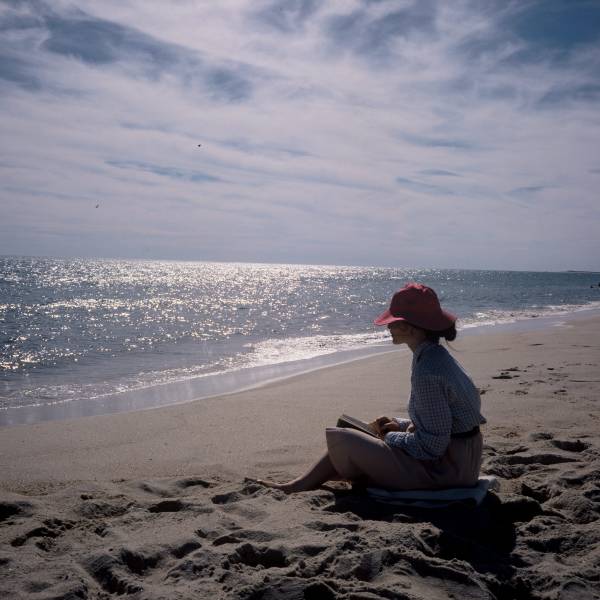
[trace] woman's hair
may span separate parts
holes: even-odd
[[[435,343],[439,343],[440,338],[444,338],[447,341],[452,341],[456,338],[457,332],[455,324],[452,324],[450,327],[442,331],[434,331],[423,329],[427,340]]]

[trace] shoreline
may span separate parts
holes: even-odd
[[[390,412],[403,415],[410,385],[410,352],[393,349],[380,355],[297,374],[237,392],[152,409],[6,427],[0,429],[0,474],[4,480],[83,479],[111,479],[115,477],[169,476],[174,468],[179,473],[193,471],[193,465],[221,467],[231,459],[246,468],[269,463],[258,459],[254,454],[269,453],[275,448],[289,455],[297,451],[301,455],[310,447],[319,447],[323,442],[322,430],[344,412],[365,419]],[[451,351],[471,375],[481,391],[484,416],[511,421],[521,407],[514,402],[527,394],[528,405],[545,410],[545,420],[557,413],[564,419],[562,404],[552,404],[535,392],[541,381],[553,373],[540,371],[537,384],[515,391],[516,397],[499,396],[500,402],[492,402],[490,392],[500,383],[496,378],[502,376],[489,371],[512,368],[512,362],[533,362],[538,343],[543,351],[553,346],[552,356],[557,360],[568,350],[559,342],[563,338],[571,338],[575,331],[593,343],[594,330],[600,335],[600,316],[595,314],[556,322],[550,326],[514,331],[490,331],[488,335],[465,335],[452,342]],[[520,415],[525,423],[536,424],[534,415]],[[224,459],[219,449],[229,446]],[[288,449],[282,440],[290,440]]]
[[[338,481],[314,491],[289,496],[244,479],[251,476],[283,481],[303,472],[324,451],[324,431],[342,412],[366,419],[382,414],[404,416],[410,385],[410,354],[395,352],[298,375],[245,392],[151,410],[3,428],[0,437],[0,595],[21,600],[33,598],[60,600],[107,598],[117,595],[140,599],[232,598],[239,600],[314,598],[341,600],[348,598],[449,598],[596,599],[600,569],[600,399],[600,316],[587,317],[548,327],[465,336],[452,343],[452,351],[482,392],[482,412],[486,418],[482,474],[497,476],[501,490],[489,493],[478,508],[460,506],[430,510],[382,504]]]
[[[159,384],[93,399],[58,401],[49,405],[5,408],[0,410],[0,429],[10,427],[114,414],[123,414],[185,404],[253,390],[294,377],[398,351],[385,343],[337,351],[305,359],[238,369],[227,372],[221,372],[178,382]],[[538,316],[502,323],[471,325],[459,330],[459,338],[492,333],[530,331],[555,326],[563,322],[600,315],[600,308],[595,306],[588,308],[581,308],[570,312]]]

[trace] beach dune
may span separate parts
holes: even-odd
[[[451,346],[480,389],[486,424],[483,473],[497,476],[502,486],[475,509],[459,505],[444,509],[422,510],[382,504],[341,482],[290,497],[244,478],[263,477],[284,480],[304,470],[324,450],[324,429],[345,412],[365,419],[404,414],[409,390],[410,354],[400,351],[315,371],[245,392],[159,409],[0,429],[0,596],[8,598],[72,599],[81,598],[180,598],[301,599],[449,598],[600,599],[600,317],[583,313],[551,326],[480,333],[460,338]]]

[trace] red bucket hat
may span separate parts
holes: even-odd
[[[409,283],[396,292],[392,298],[389,309],[384,312],[373,322],[377,325],[385,325],[397,321],[405,321],[414,326],[431,331],[444,331],[455,323],[457,317],[442,309],[435,291],[427,286],[415,283]]]

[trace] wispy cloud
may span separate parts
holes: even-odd
[[[513,189],[509,191],[509,194],[514,196],[521,197],[525,197],[537,194],[543,191],[548,188],[548,186],[540,185],[536,185],[534,186],[526,186]]]
[[[543,108],[554,107],[566,104],[581,103],[591,103],[600,101],[600,84],[587,83],[580,85],[559,85],[545,93],[539,100],[539,106]]]
[[[186,170],[174,167],[156,165],[140,162],[133,161],[107,160],[106,164],[117,168],[151,173],[159,176],[179,180],[183,180],[197,183],[200,182],[212,182],[223,181],[218,177],[196,171]]]
[[[441,169],[427,169],[419,171],[421,175],[429,176],[444,177],[459,177],[461,176],[457,173]]]
[[[330,40],[339,51],[348,50],[371,59],[388,59],[394,52],[394,43],[411,36],[432,36],[436,33],[435,24],[437,4],[429,0],[419,0],[411,3],[403,8],[384,11],[373,10],[373,5],[359,8],[349,13],[336,14],[329,17],[326,23],[326,31]]]
[[[351,0],[275,0],[163,3],[156,0],[17,0],[0,4],[0,152],[2,219],[0,223],[0,252],[64,253],[341,263],[543,268],[586,268],[600,252],[600,242],[593,226],[600,216],[597,201],[600,78],[600,6],[594,1],[514,2]],[[524,253],[519,245],[533,233],[538,254]],[[427,230],[428,239],[413,232]]]
[[[399,136],[408,143],[418,146],[437,148],[449,148],[463,150],[471,150],[476,148],[476,144],[472,142],[463,139],[444,137],[424,136],[406,133],[400,133]]]
[[[453,191],[449,188],[401,177],[397,177],[396,182],[402,187],[418,192],[434,195],[452,195]]]
[[[253,90],[252,78],[259,76],[258,70],[242,62],[228,61],[210,61],[199,51],[163,41],[134,27],[95,17],[80,10],[67,10],[61,13],[41,2],[22,2],[33,11],[27,14],[8,14],[0,22],[0,28],[5,31],[26,32],[28,40],[37,39],[40,49],[70,59],[74,59],[93,67],[111,67],[125,71],[128,75],[153,80],[168,76],[175,76],[184,87],[191,87],[206,92],[213,100],[238,102],[250,98]],[[40,87],[41,73],[35,73],[35,61],[17,58],[0,62],[0,76],[16,81],[27,87]]]
[[[310,17],[318,10],[320,3],[318,0],[277,0],[264,3],[251,12],[252,17],[257,21],[284,34],[293,33],[299,31]]]

